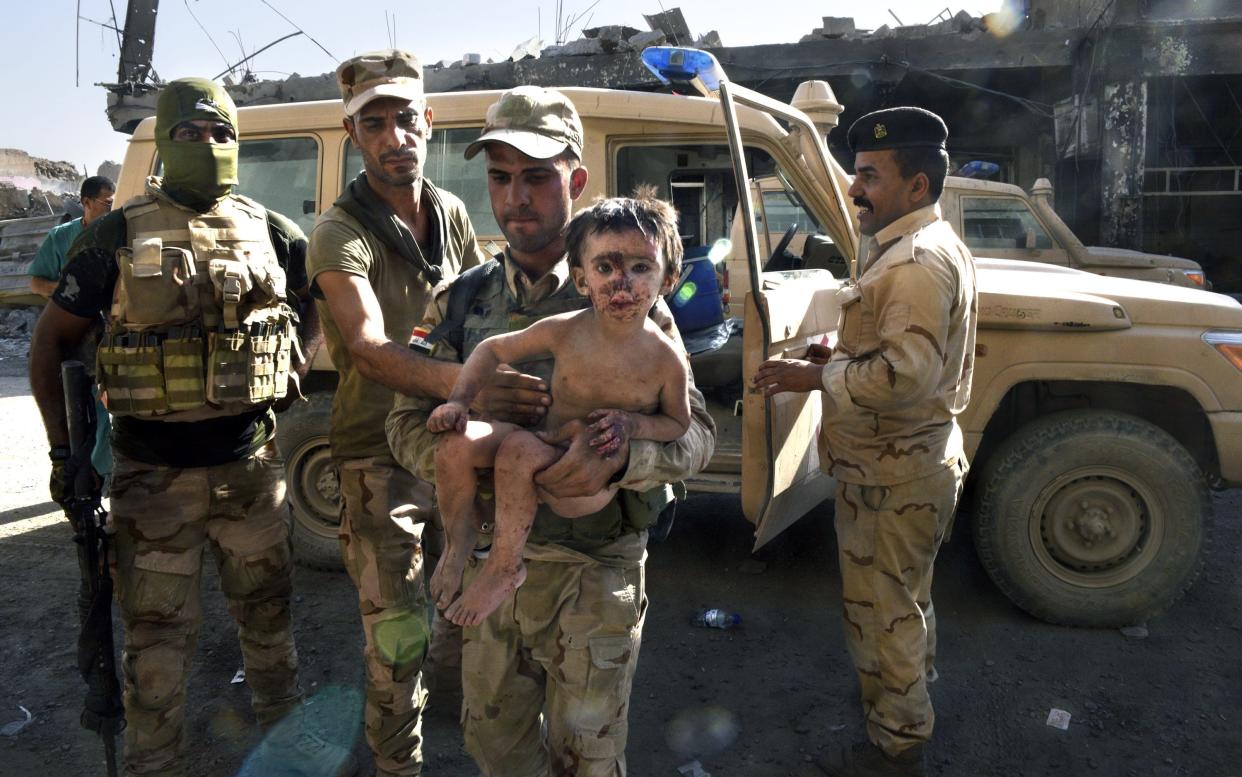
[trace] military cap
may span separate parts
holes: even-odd
[[[418,59],[411,53],[397,49],[387,49],[365,53],[342,62],[336,72],[337,83],[342,95],[346,116],[353,116],[368,103],[380,97],[395,97],[413,101],[420,100],[424,95],[422,67]]]
[[[907,106],[890,108],[871,112],[856,120],[848,130],[848,144],[852,152],[921,147],[945,149],[948,131],[944,121],[937,114],[920,108]]]
[[[582,155],[583,132],[581,120],[572,102],[559,91],[535,86],[520,86],[503,93],[487,112],[483,132],[478,139],[467,147],[464,154],[466,159],[472,159],[488,142],[502,142],[535,159],[548,159],[556,156],[568,148],[580,159]]]
[[[157,99],[155,132],[157,140],[170,138],[173,130],[183,122],[201,120],[225,122],[237,130],[237,116],[235,104],[223,87],[205,78],[189,77],[174,80],[165,85]]]

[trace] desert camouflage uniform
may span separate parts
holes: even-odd
[[[202,615],[200,599],[202,558],[205,547],[213,553],[230,613],[238,625],[238,636],[255,716],[266,727],[293,709],[302,698],[296,678],[297,662],[289,611],[291,556],[282,462],[272,441],[250,458],[210,467],[174,468],[142,463],[116,452],[110,523],[115,533],[114,575],[119,606],[126,628],[122,668],[125,680],[125,755],[128,774],[184,775],[184,730],[186,687]]]
[[[619,483],[618,497],[597,514],[570,520],[558,517],[541,504],[523,554],[528,576],[522,586],[479,626],[465,628],[462,653],[464,701],[462,716],[466,746],[486,777],[523,777],[552,774],[585,777],[625,775],[629,698],[638,657],[647,602],[644,585],[647,529],[672,498],[667,483],[686,478],[706,465],[714,449],[714,425],[699,391],[690,386],[692,420],[688,433],[675,443],[631,441],[629,464]],[[571,283],[565,259],[533,284],[501,253],[502,272],[492,272],[477,293],[464,324],[462,355],[446,343],[436,344],[435,358],[461,362],[487,336],[528,327],[535,320],[590,304]],[[438,437],[426,431],[426,419],[437,401],[414,397],[399,397],[386,425],[391,449],[401,464],[428,480],[434,479],[434,451]],[[543,359],[513,366],[550,381],[552,362]],[[424,323],[432,327],[443,318],[448,294],[439,294]],[[671,317],[661,303],[655,318],[675,337]],[[468,586],[483,562],[474,557],[465,570],[463,586]]]
[[[421,713],[427,698],[421,675],[432,635],[428,601],[424,587],[425,545],[432,528],[425,522],[432,513],[434,488],[403,470],[390,455],[383,423],[393,404],[394,391],[361,375],[314,280],[326,270],[362,276],[377,294],[388,339],[404,345],[421,319],[433,287],[405,258],[390,249],[338,205],[322,214],[311,234],[308,266],[329,352],[341,378],[333,402],[329,440],[340,478],[341,520],[339,537],[345,566],[357,588],[366,642],[364,656],[367,672],[365,714],[366,734],[380,775],[417,775],[422,769]],[[450,277],[486,258],[479,249],[464,205],[458,198],[423,179],[423,205],[431,211],[436,249],[430,261]],[[454,630],[437,629],[439,657],[455,673],[459,665]]]
[[[822,467],[840,481],[836,499],[836,523],[843,588],[845,634],[860,680],[869,738],[891,755],[930,739],[934,718],[926,683],[935,653],[935,618],[930,596],[933,563],[941,541],[949,534],[967,467],[957,415],[967,406],[973,368],[977,303],[973,258],[934,205],[907,214],[876,234],[867,244],[867,262],[858,282],[841,290],[842,310],[836,349],[823,371],[824,409],[820,448]]]

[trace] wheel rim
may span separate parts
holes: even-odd
[[[339,525],[339,507],[340,503],[339,482],[336,469],[331,459],[327,436],[321,436],[306,440],[295,449],[288,459],[289,498],[294,508],[294,514],[299,523],[318,535],[333,538],[337,536]]]
[[[1106,467],[1079,468],[1061,475],[1042,490],[1033,507],[1030,523],[1030,539],[1040,563],[1060,580],[1082,587],[1101,588],[1118,585],[1139,575],[1158,553],[1164,533],[1166,516],[1154,494],[1125,471]]]

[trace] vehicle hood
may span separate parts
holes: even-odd
[[[1192,327],[1196,329],[1225,328],[1242,330],[1242,304],[1227,295],[1167,284],[1112,277],[1040,263],[982,258],[976,260],[980,327],[1063,331],[1068,330],[1090,331],[1123,329],[1135,324]]]
[[[1096,246],[1085,246],[1086,260],[1093,267],[1143,268],[1157,267],[1195,270],[1200,268],[1199,264],[1189,259],[1179,257],[1147,253],[1128,249]]]

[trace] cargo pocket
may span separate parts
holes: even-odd
[[[183,620],[188,615],[184,611],[190,592],[199,583],[197,574],[201,567],[202,547],[195,547],[187,550],[164,551],[147,548],[136,551],[133,561],[130,582],[124,593],[124,604],[129,613],[139,614],[145,620],[160,622]]]
[[[124,319],[125,323],[146,325],[185,321],[191,318],[196,309],[197,295],[193,282],[195,267],[192,255],[184,249],[163,247],[159,237],[134,241],[133,247],[118,248],[116,255],[125,292]]]
[[[152,336],[139,333],[115,335],[108,343],[100,346],[97,352],[98,373],[106,408],[112,413],[128,415],[153,415],[166,412],[168,408],[163,371],[164,363],[161,347]]]
[[[204,376],[204,358],[203,349],[204,343],[201,337],[166,339],[163,343],[163,371],[168,409],[173,411],[190,410],[202,407],[206,401],[206,390]]]
[[[234,330],[225,332],[213,332],[209,334],[209,360],[207,379],[207,397],[212,403],[221,404],[228,402],[249,400],[249,366],[251,357],[248,336],[243,332]]]

